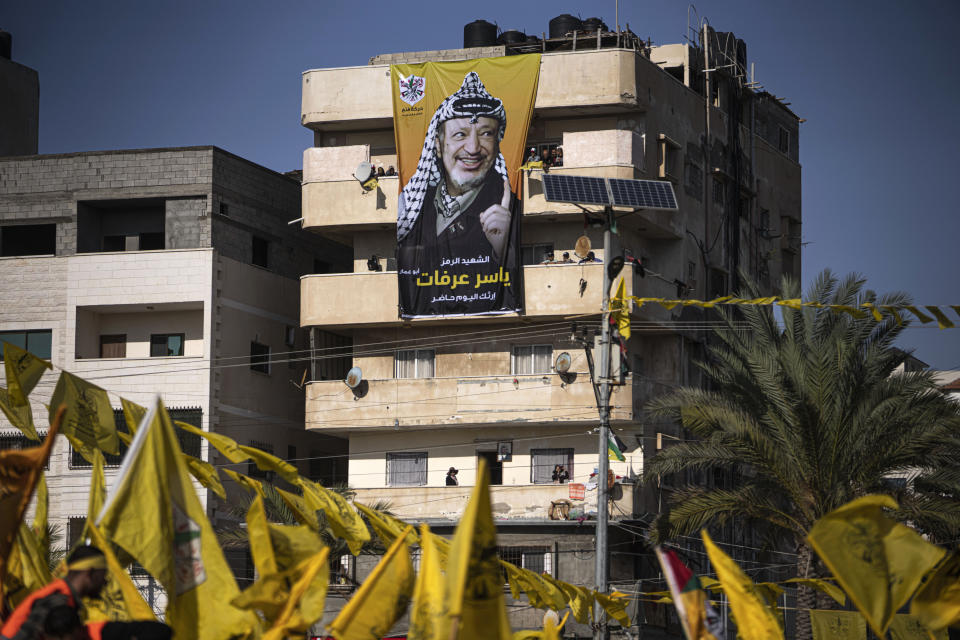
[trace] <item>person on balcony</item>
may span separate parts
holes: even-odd
[[[450,467],[447,473],[446,478],[446,486],[458,486],[459,484],[457,477],[458,471],[455,467]]]

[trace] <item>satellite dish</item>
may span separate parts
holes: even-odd
[[[371,176],[374,171],[373,165],[369,162],[361,162],[358,166],[354,174],[355,178],[361,183],[365,183]]]
[[[354,367],[349,370],[344,382],[350,389],[356,389],[360,384],[362,380],[362,372],[360,367]]]
[[[590,239],[586,235],[582,235],[577,239],[574,251],[576,255],[582,259],[587,257],[592,248]]]
[[[567,373],[572,365],[572,356],[567,352],[562,352],[555,358],[555,369],[559,374]]]

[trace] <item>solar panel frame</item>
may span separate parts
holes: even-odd
[[[564,202],[580,204],[607,205],[611,204],[605,178],[597,177],[545,173],[542,177],[543,182],[545,199],[550,202]]]
[[[608,180],[612,197],[612,205],[636,208],[668,210],[678,210],[678,206],[673,186],[670,182],[663,181],[610,178]]]

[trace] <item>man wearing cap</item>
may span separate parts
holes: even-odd
[[[407,286],[401,283],[401,305],[407,316],[426,309],[426,315],[449,313],[470,313],[477,310],[462,299],[472,294],[490,295],[480,300],[499,300],[505,308],[515,309],[517,274],[515,270],[517,225],[511,213],[512,198],[505,160],[499,149],[506,127],[506,116],[502,101],[490,95],[474,71],[466,75],[461,88],[442,102],[431,120],[416,171],[402,191],[398,205],[398,266]],[[418,287],[426,287],[432,299],[416,305]],[[513,279],[503,273],[513,267]]]
[[[458,486],[458,481],[457,477],[458,471],[455,467],[450,467],[446,476],[446,486]]]
[[[79,611],[82,607],[82,599],[86,597],[95,597],[99,595],[106,581],[107,565],[103,553],[95,547],[84,545],[77,548],[70,556],[67,563],[67,574],[64,578],[56,580],[32,593],[18,605],[0,629],[0,640],[30,640],[43,638],[45,622],[49,613],[55,608],[66,605]]]

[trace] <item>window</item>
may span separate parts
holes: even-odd
[[[297,450],[296,446],[292,445],[287,445],[287,460],[292,464],[296,465],[297,457]]]
[[[662,179],[667,179],[678,183],[681,175],[681,145],[664,134],[659,134],[659,171],[658,176]]]
[[[169,408],[168,412],[172,422],[183,422],[202,429],[202,408]],[[197,458],[201,458],[201,437],[177,427],[176,434],[181,450],[185,453]],[[105,467],[119,467],[127,450],[127,445],[120,440],[118,454],[104,454]],[[73,469],[89,468],[93,466],[79,452],[71,447],[71,457],[69,467]],[[114,423],[118,432],[129,433],[124,414],[122,409],[114,409]]]
[[[295,347],[296,341],[296,327],[290,325],[286,325],[284,333],[284,344],[291,349]]]
[[[418,349],[416,350],[405,350],[397,351],[395,357],[395,378],[432,378],[435,374],[435,351],[431,349]]]
[[[387,486],[422,486],[427,484],[427,466],[428,456],[427,452],[400,452],[400,453],[386,453],[387,473]]]
[[[535,484],[552,483],[553,471],[556,465],[563,465],[572,479],[574,474],[573,464],[574,460],[574,448],[547,448],[545,449],[531,449],[531,482]]]
[[[266,374],[270,374],[270,347],[252,340],[250,347],[250,370]]]
[[[150,357],[157,357],[184,356],[184,342],[185,334],[179,333],[177,334],[152,334],[150,340]]]
[[[544,546],[532,547],[514,547],[500,546],[497,551],[499,558],[504,561],[531,571],[541,575],[546,573],[552,575],[553,571],[552,564],[552,554],[549,547]]]
[[[12,256],[51,255],[56,254],[56,223],[49,224],[29,225],[11,225],[0,227],[0,257]]]
[[[100,358],[122,358],[126,357],[126,334],[114,334],[110,335],[100,335]]]
[[[779,135],[778,146],[779,151],[786,154],[790,152],[790,132],[783,126],[778,127],[779,131]]]
[[[340,590],[349,590],[357,585],[356,578],[356,565],[354,556],[350,554],[344,554],[342,555],[333,555],[329,556],[330,576],[329,583],[331,587]]]
[[[540,243],[540,244],[521,245],[521,261],[523,265],[533,265],[540,264],[544,262],[548,253],[550,261],[554,259],[554,245],[551,243]]]
[[[219,211],[220,215],[227,217],[229,217],[229,207],[227,203],[221,202],[220,201],[219,207]]]
[[[87,517],[83,516],[78,516],[76,517],[69,517],[67,523],[67,550],[71,549],[79,542],[84,529]]]
[[[249,477],[263,479],[271,481],[275,472],[259,469],[252,460],[247,463],[247,474]],[[249,446],[273,455],[274,451],[272,444],[259,441],[251,440]]]
[[[710,294],[711,298],[715,298],[728,295],[727,286],[726,274],[723,270],[715,268],[710,268]]]
[[[165,236],[164,232],[143,232],[132,235],[105,235],[102,240],[102,251],[109,252],[114,251],[118,252],[125,251],[156,250],[161,250],[165,248]]]
[[[41,446],[46,438],[46,432],[38,432],[39,441],[32,440],[20,433],[0,434],[0,450],[21,450]],[[44,467],[45,470],[49,470],[49,458]]]
[[[714,179],[713,184],[713,202],[718,208],[723,209],[725,206],[725,183],[717,179]]]
[[[252,241],[252,264],[258,266],[265,268],[269,268],[269,241],[263,238],[257,236],[253,236]]]
[[[2,343],[10,342],[9,343],[24,349],[38,357],[48,360],[51,358],[52,338],[52,331],[48,329],[45,330],[5,331],[0,333],[0,362],[3,358],[3,354]]]
[[[769,209],[761,208],[759,218],[760,230],[762,237],[768,237],[772,234],[772,230],[770,227],[770,213]]]
[[[512,364],[512,375],[528,375],[546,373],[550,373],[552,369],[552,345],[518,345],[513,347]]]

